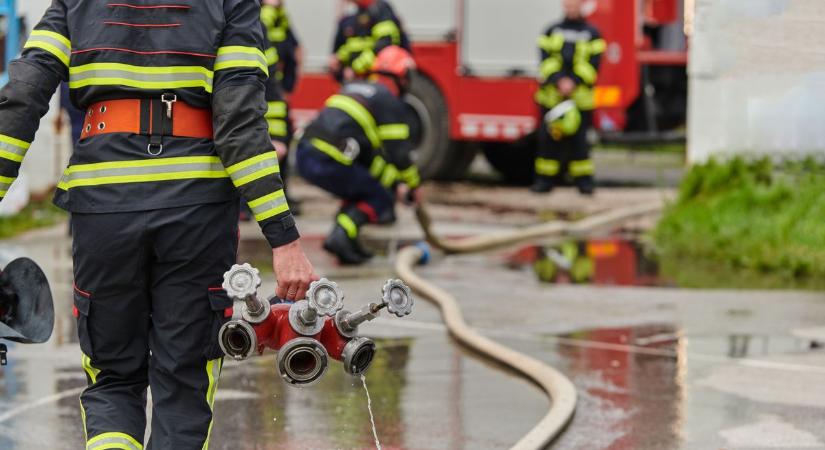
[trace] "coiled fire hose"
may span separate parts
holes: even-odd
[[[576,388],[570,380],[560,372],[538,360],[509,348],[475,332],[464,320],[459,304],[455,297],[416,274],[414,268],[426,255],[425,249],[417,246],[411,246],[400,250],[395,269],[399,277],[415,291],[439,307],[450,334],[460,343],[488,358],[511,368],[539,386],[550,398],[551,406],[546,415],[524,436],[510,450],[536,450],[544,448],[560,435],[571,419],[575,411],[577,400]],[[433,232],[429,215],[423,206],[417,207],[417,216],[428,239],[434,246],[452,254],[461,253],[480,252],[536,239],[558,236],[580,236],[598,229],[618,225],[632,219],[658,212],[664,206],[659,202],[619,209],[575,222],[553,222],[510,232],[487,234],[456,240],[446,240],[439,237]]]

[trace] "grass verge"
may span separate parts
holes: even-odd
[[[667,210],[653,234],[665,274],[686,287],[777,288],[797,288],[816,289],[825,288],[825,166],[812,160],[776,163],[766,160],[747,161],[741,158],[725,162],[714,161],[693,168],[682,182],[678,198]]]
[[[32,229],[50,226],[64,220],[67,216],[66,212],[56,207],[48,200],[32,202],[28,205],[19,213],[15,215],[6,217],[0,217],[0,239],[10,238]]]

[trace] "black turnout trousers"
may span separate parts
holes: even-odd
[[[238,233],[238,201],[139,212],[100,214],[74,214],[72,218],[75,289],[74,294],[79,337],[89,387],[80,396],[89,449],[121,448],[142,450],[146,424],[147,385],[151,388],[153,408],[149,449],[203,449],[210,435],[213,406],[223,355],[217,343],[217,331],[225,321],[225,310],[233,305],[221,288],[222,276],[236,260]]]

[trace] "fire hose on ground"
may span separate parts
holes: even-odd
[[[412,246],[401,249],[396,262],[396,271],[399,277],[416,292],[439,307],[450,334],[459,342],[485,357],[511,368],[539,386],[549,397],[552,405],[546,415],[523,437],[511,449],[516,450],[543,449],[560,435],[572,418],[576,408],[577,396],[575,387],[570,380],[557,370],[536,359],[509,348],[477,333],[465,322],[457,299],[446,291],[428,282],[417,274],[413,268],[427,257],[427,250],[418,246]],[[416,209],[417,216],[429,242],[449,254],[480,252],[542,238],[568,236],[581,236],[603,228],[619,225],[627,221],[661,211],[662,204],[658,202],[614,210],[575,222],[552,222],[519,230],[481,235],[455,240],[443,239],[436,235],[431,226],[430,217],[423,205]]]

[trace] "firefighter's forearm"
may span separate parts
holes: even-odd
[[[291,242],[298,238],[298,233],[285,196],[277,155],[272,146],[264,117],[266,105],[262,88],[256,83],[225,87],[214,93],[213,102],[216,150],[228,172],[234,184],[247,202],[271,246],[275,248]]]

